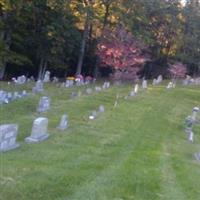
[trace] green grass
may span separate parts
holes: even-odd
[[[72,89],[59,89],[55,85],[47,84],[43,95],[49,95],[52,99],[51,110],[41,116],[48,116],[50,139],[38,144],[24,144],[24,138],[30,135],[33,120],[40,115],[35,112],[41,93],[30,97],[13,102],[0,108],[0,123],[19,123],[19,132],[18,141],[21,145],[20,149],[0,154],[0,200],[158,200],[200,200],[200,164],[194,160],[193,153],[200,150],[200,125],[195,126],[195,144],[188,143],[183,128],[184,118],[190,114],[193,107],[200,105],[200,90],[196,87],[179,87],[167,92],[164,86],[157,86],[149,89],[145,92],[140,92],[138,96],[132,99],[125,100],[120,98],[119,105],[114,109],[113,107],[117,91],[122,96],[127,94],[132,86],[128,85],[112,88],[99,94],[88,96],[84,95],[77,99],[72,100],[70,96]],[[62,114],[69,114],[70,126],[66,131],[61,132],[56,129]],[[88,116],[91,111],[98,108],[102,103],[107,111],[93,121],[89,121]],[[13,86],[1,83],[1,87],[13,91]],[[21,90],[25,86],[14,86]],[[25,87],[31,91],[31,84]]]

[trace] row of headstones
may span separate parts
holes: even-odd
[[[98,93],[102,91],[110,88],[110,82],[103,82],[105,83],[101,86],[95,86],[94,89],[88,87],[87,89],[86,87],[85,94],[87,95],[91,95],[94,91]],[[72,98],[76,97],[80,97],[82,94],[83,93],[79,90],[78,92],[73,91],[71,95]]]
[[[20,146],[17,142],[16,144],[16,140],[18,133],[18,125],[14,124],[3,124],[5,125],[0,125],[0,152],[3,152],[18,148]],[[28,143],[37,143],[45,140],[49,137],[48,128],[48,119],[43,117],[38,117],[40,118],[35,119],[33,123],[31,134],[30,136],[25,138],[25,142]],[[68,117],[65,113],[61,118],[59,125],[58,124],[57,129],[63,131],[68,128]],[[89,119],[96,119],[97,115],[106,111],[103,105],[100,105],[98,111],[92,111],[91,115],[89,115]]]
[[[19,147],[20,146],[17,142],[16,144],[16,140],[18,133],[18,125],[14,124],[3,124],[5,125],[0,125],[0,152],[3,152],[11,150]],[[25,142],[28,143],[35,143],[40,142],[47,139],[49,137],[48,130],[48,119],[43,117],[38,117],[40,118],[35,119],[33,123],[31,135],[30,136],[25,138]],[[62,130],[62,131],[68,128],[68,118],[66,114],[65,113],[62,117],[58,126],[57,129]]]
[[[198,123],[200,121],[197,118],[198,113],[200,110],[200,108],[198,107],[194,107],[192,111],[192,115],[191,116],[187,116],[185,120],[185,132],[187,135],[188,141],[192,143],[194,142],[194,136],[193,129],[194,125]],[[198,152],[194,154],[195,157],[197,161],[200,161],[200,152]]]
[[[29,94],[25,91],[27,90],[23,90],[22,92],[16,92],[18,91],[11,93],[13,92],[7,92],[3,90],[0,90],[0,105],[5,104],[7,104],[15,100],[23,98],[27,96]]]
[[[187,75],[185,79],[183,81],[183,85],[187,86],[188,85],[200,85],[200,77],[194,78],[191,77]]]

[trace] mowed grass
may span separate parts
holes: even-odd
[[[151,87],[145,92],[140,92],[137,97],[125,101],[123,97],[130,91],[131,85],[114,87],[100,93],[88,96],[84,95],[76,99],[71,99],[70,95],[73,90],[84,90],[84,88],[68,89],[59,88],[51,84],[46,84],[43,94],[31,95],[27,98],[16,101],[0,107],[0,123],[17,123],[19,127],[18,143],[22,146],[15,150],[0,154],[0,200],[158,200],[200,200],[200,164],[194,158],[193,154],[200,150],[200,126],[198,125],[194,128],[195,138],[195,144],[188,143],[183,127],[185,117],[190,114],[193,107],[200,105],[200,87],[179,87],[167,92],[164,86]],[[40,115],[35,111],[41,95],[51,96],[51,110],[41,116],[49,117],[49,139],[41,143],[35,144],[24,144],[24,138],[30,135],[33,120]],[[56,129],[62,114],[68,113],[70,127],[65,131],[61,132]],[[93,121],[88,121],[88,116],[92,110],[98,109],[99,105],[104,105],[106,111]],[[14,87],[1,83],[1,88],[14,91]],[[118,107],[113,108],[117,92],[120,96]],[[15,90],[22,90],[25,86],[16,86]],[[25,88],[31,92],[31,84]]]

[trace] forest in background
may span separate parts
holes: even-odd
[[[23,74],[30,77],[32,75],[36,78],[40,78],[47,69],[55,76],[62,77],[71,76],[75,74],[82,74],[86,76],[106,76],[111,70],[107,67],[101,67],[101,62],[96,48],[104,36],[105,29],[111,32],[118,26],[122,26],[136,38],[144,43],[147,47],[152,57],[145,64],[141,74],[148,78],[153,78],[161,73],[165,76],[170,62],[176,61],[187,65],[189,75],[196,76],[200,73],[200,0],[186,0],[184,4],[182,0],[0,0],[0,79],[6,79]]]

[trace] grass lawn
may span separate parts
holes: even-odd
[[[200,105],[200,87],[178,87],[167,92],[164,86],[151,87],[145,92],[140,92],[138,96],[127,100],[120,98],[118,106],[113,108],[117,91],[121,96],[127,94],[131,87],[130,85],[114,87],[101,93],[88,96],[84,95],[77,99],[70,99],[71,89],[58,88],[54,85],[46,84],[43,94],[52,97],[51,111],[41,115],[49,118],[49,139],[41,143],[35,144],[24,144],[24,138],[30,135],[33,120],[40,115],[35,111],[41,94],[34,95],[18,100],[7,105],[0,106],[0,124],[9,123],[17,123],[19,127],[18,141],[22,146],[15,150],[0,154],[0,200],[158,200],[200,200],[200,164],[194,158],[193,154],[200,150],[200,124],[194,128],[195,144],[188,143],[183,127],[185,117],[191,114],[192,107]],[[68,113],[70,126],[66,131],[62,132],[56,129],[62,114]],[[89,121],[88,116],[92,110],[97,109],[101,104],[105,106],[105,111],[95,121]],[[25,87],[31,92],[31,85],[23,86],[8,86],[1,83],[0,87],[9,90],[19,90]]]

